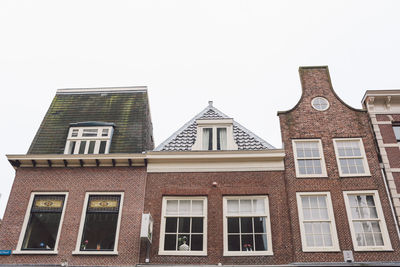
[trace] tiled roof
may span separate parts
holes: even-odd
[[[196,120],[201,119],[224,119],[231,118],[226,115],[214,107],[210,101],[210,105],[193,118],[177,131],[170,137],[158,146],[154,151],[189,151],[195,142],[197,130],[197,125]],[[234,140],[238,146],[238,150],[257,150],[274,149],[274,147],[267,142],[256,135],[235,121],[233,121]]]
[[[110,149],[110,153],[140,153],[154,148],[152,128],[147,91],[146,87],[129,87],[125,88],[71,89],[58,90],[44,118],[28,151],[28,154],[63,154],[70,124],[85,122],[101,122],[114,124],[115,126]]]

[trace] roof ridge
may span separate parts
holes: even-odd
[[[128,87],[107,87],[87,88],[69,88],[57,89],[56,94],[82,94],[103,93],[117,93],[138,92],[147,92],[147,86],[132,86]]]

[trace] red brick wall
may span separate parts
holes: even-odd
[[[285,164],[286,170],[287,196],[292,224],[291,229],[293,234],[294,262],[316,262],[343,261],[343,252],[317,253],[310,252],[306,253],[302,251],[296,199],[296,192],[329,191],[331,195],[340,247],[341,250],[353,250],[352,242],[343,195],[343,191],[356,190],[378,190],[394,252],[354,252],[355,261],[385,261],[400,260],[399,242],[379,166],[378,156],[374,144],[373,136],[366,112],[357,111],[345,105],[335,94],[331,88],[330,78],[326,68],[301,68],[300,72],[303,91],[301,99],[291,111],[279,113],[282,136],[286,154]],[[346,138],[353,137],[362,138],[371,174],[371,177],[358,177],[340,178],[334,151],[333,138]],[[294,160],[292,148],[292,139],[302,139],[300,138],[321,139],[326,163],[328,178],[296,178]],[[325,97],[330,103],[329,109],[323,112],[312,109],[311,100],[317,96]]]
[[[151,213],[154,219],[153,242],[150,255],[150,263],[157,264],[216,264],[221,263],[225,265],[234,264],[280,264],[292,262],[290,236],[290,231],[283,172],[218,172],[216,173],[149,173],[147,179],[145,211]],[[268,195],[270,212],[273,248],[274,256],[228,257],[223,256],[223,197],[231,195]],[[158,255],[160,232],[160,220],[163,196],[184,196],[207,196],[208,204],[208,229],[207,256],[164,256]],[[140,262],[144,263],[145,251],[142,245]],[[218,182],[217,188],[212,186],[212,182]]]
[[[144,203],[144,189],[146,176],[145,167],[131,168],[127,167],[101,168],[21,168],[17,170],[16,175],[0,231],[0,249],[16,249],[23,222],[30,196],[33,191],[49,192],[64,191],[69,192],[58,248],[58,255],[16,255],[0,257],[0,264],[12,263],[19,264],[60,264],[63,259],[67,260],[70,265],[133,265],[138,263],[140,241],[139,236],[141,219]],[[118,247],[119,256],[107,256],[71,255],[75,249],[85,193],[91,191],[112,191],[125,192],[124,198]]]

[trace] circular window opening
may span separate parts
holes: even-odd
[[[328,100],[322,97],[317,97],[313,99],[311,104],[313,108],[319,111],[323,111],[328,109],[329,108],[329,104]]]

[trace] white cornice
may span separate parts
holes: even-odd
[[[14,168],[23,167],[92,167],[127,166],[145,166],[145,161],[146,155],[137,153],[120,153],[116,154],[80,154],[76,155],[62,154],[33,154],[11,155],[5,155]]]
[[[57,90],[57,94],[85,94],[104,93],[125,93],[138,92],[143,91],[143,92],[147,91],[147,87],[145,86],[134,86],[130,87],[112,87],[92,88],[75,88],[59,89]]]

